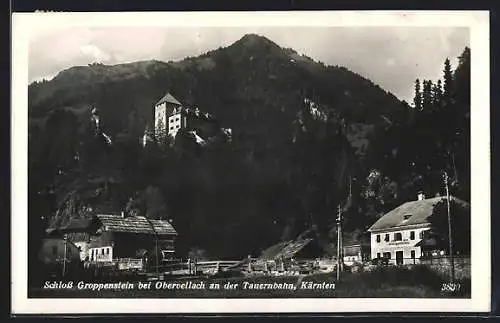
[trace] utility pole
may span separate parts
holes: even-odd
[[[154,234],[155,240],[155,255],[156,265],[156,275],[158,280],[160,280],[160,276],[159,269],[160,265],[159,265],[158,238],[158,234],[153,224],[146,215],[146,219],[150,225],[152,230]]]
[[[156,260],[156,269],[157,279],[160,280],[159,267],[159,262],[158,245],[158,239],[159,238],[155,237],[155,246],[156,252],[155,250]]]
[[[64,234],[64,249],[63,266],[62,275],[64,278],[66,270],[66,265],[67,249],[67,234]]]
[[[342,236],[341,219],[342,215],[341,208],[340,204],[338,205],[337,224],[337,281],[341,280],[340,279],[340,275],[342,260],[341,261],[342,255]]]
[[[450,263],[450,270],[451,282],[454,282],[455,276],[454,260],[453,247],[452,226],[451,223],[450,200],[449,190],[448,179],[448,175],[446,171],[444,173],[444,180],[446,191],[447,206],[448,226],[449,247]]]

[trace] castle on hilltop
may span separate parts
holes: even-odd
[[[146,129],[143,140],[143,146],[147,141],[152,139],[151,137],[152,133],[157,140],[168,136],[175,139],[178,133],[183,132],[196,140],[197,143],[202,145],[206,143],[207,139],[216,135],[222,131],[226,135],[231,134],[231,129],[221,129],[218,125],[217,121],[210,113],[202,112],[197,108],[185,106],[181,103],[171,94],[167,92],[154,106],[154,130]]]

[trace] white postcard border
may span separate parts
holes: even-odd
[[[12,167],[11,262],[12,312],[16,314],[130,313],[284,313],[317,312],[325,313],[346,312],[482,312],[490,310],[491,296],[490,184],[489,73],[489,11],[390,11],[338,11],[300,12],[171,12],[113,13],[14,13],[12,17],[12,114],[11,121]],[[470,28],[471,60],[471,173],[472,239],[471,264],[472,288],[471,299],[352,299],[348,298],[288,299],[27,299],[27,124],[28,52],[29,34],[54,28],[83,27],[124,27],[142,26],[189,27],[302,26],[436,26],[461,26]]]

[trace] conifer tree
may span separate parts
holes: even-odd
[[[443,80],[444,78],[443,93],[443,103],[447,106],[451,104],[452,100],[452,92],[453,74],[452,74],[450,61],[448,58],[445,60],[443,74],[444,72]]]
[[[454,80],[454,97],[457,103],[465,113],[470,109],[470,48],[466,47],[462,53],[458,58],[458,65],[455,71],[453,76]]]
[[[162,119],[159,119],[158,124],[157,122],[156,137],[157,142],[161,145],[164,145],[166,142],[167,133],[166,132],[166,127]]]
[[[422,110],[428,110],[431,108],[432,102],[432,81],[430,80],[424,80],[423,82],[422,101]]]
[[[420,80],[417,78],[415,82],[415,93],[413,101],[415,109],[417,110],[421,110],[422,108],[422,97],[420,85]]]
[[[438,80],[436,84],[434,84],[432,90],[433,104],[434,108],[439,108],[441,105],[443,97],[443,93],[442,84],[441,80]]]

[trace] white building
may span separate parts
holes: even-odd
[[[419,263],[419,259],[423,254],[423,245],[428,245],[428,243],[425,232],[432,228],[428,218],[433,212],[434,207],[437,203],[446,199],[445,197],[437,197],[426,199],[423,194],[418,194],[418,200],[405,203],[384,215],[369,228],[371,235],[370,241],[371,245],[371,258],[385,258],[389,259],[389,263],[398,265]],[[457,202],[469,204],[453,197],[449,197]]]
[[[169,93],[168,93],[155,104],[155,136],[158,138],[166,134],[174,136],[181,127],[181,110],[182,104],[175,98]]]
[[[204,143],[206,139],[203,138],[211,137],[220,130],[214,117],[208,113],[203,113],[197,108],[188,108],[183,105],[168,92],[164,97],[157,102],[155,106],[155,133],[156,139],[166,135],[175,138],[178,132],[181,130],[189,132],[193,136],[194,136],[198,143]],[[147,141],[146,137],[143,141]]]

